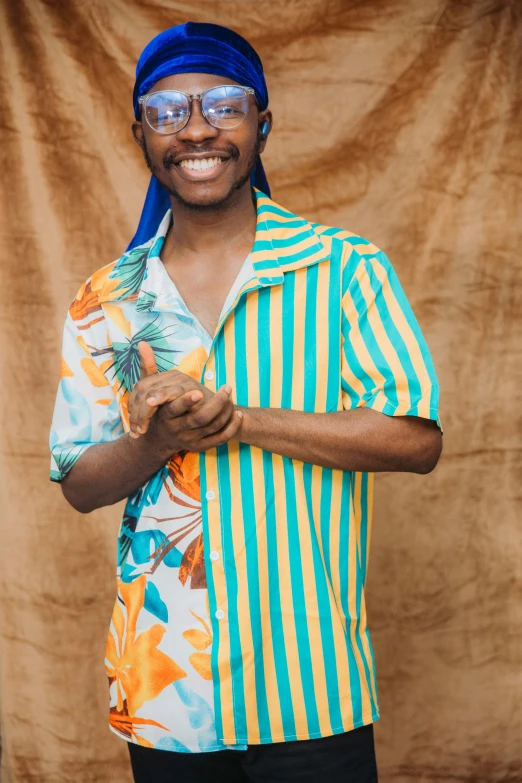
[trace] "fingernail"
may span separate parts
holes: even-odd
[[[135,438],[133,439],[139,438],[139,434],[135,432],[131,431],[129,433],[130,437]]]
[[[236,411],[238,417],[241,419],[243,418],[243,412],[241,411]]]
[[[193,401],[197,401],[200,399],[201,393],[199,392],[194,392],[191,396],[191,400]]]
[[[148,399],[147,397],[147,403],[151,405],[152,406],[156,405],[157,401],[157,398],[153,397],[149,397]]]
[[[137,431],[141,434],[143,434],[145,431],[142,427],[138,426],[137,429]]]
[[[223,387],[224,391],[228,394],[231,394],[232,390],[232,387],[228,385],[226,385]]]

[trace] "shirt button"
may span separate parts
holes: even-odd
[[[212,561],[216,561],[219,559],[220,555],[218,551],[214,550],[210,552],[210,558]]]
[[[215,613],[215,617],[219,620],[220,620],[224,619],[225,615],[225,613],[222,609],[218,609]]]
[[[214,378],[214,372],[211,370],[207,370],[204,376],[207,381],[212,381]]]
[[[214,500],[216,496],[215,492],[211,489],[207,491],[205,495],[206,499],[210,501]]]

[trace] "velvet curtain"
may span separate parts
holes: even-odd
[[[115,587],[114,567],[120,506],[82,517],[65,504],[58,487],[49,483],[47,438],[58,375],[61,332],[67,306],[86,276],[122,253],[135,229],[149,176],[130,134],[133,69],[143,45],[161,29],[188,19],[229,24],[252,41],[265,63],[275,122],[264,159],[275,200],[305,217],[362,234],[384,249],[392,260],[427,338],[441,380],[445,454],[435,472],[427,476],[389,474],[377,475],[368,603],[380,687],[382,718],[375,730],[382,782],[521,781],[521,578],[520,497],[522,146],[522,2],[515,0],[203,0],[1,0],[0,149],[2,319],[0,325],[3,400],[1,480],[0,720],[3,783],[130,783],[125,743],[108,732],[104,647]]]

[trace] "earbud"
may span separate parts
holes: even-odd
[[[260,128],[260,136],[262,140],[266,139],[271,129],[270,124],[266,119],[262,124]]]

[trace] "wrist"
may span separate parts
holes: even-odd
[[[254,425],[254,418],[252,414],[252,409],[245,406],[239,406],[235,405],[235,410],[242,413],[241,424],[234,437],[235,440],[252,445],[251,441],[251,437],[253,433]]]
[[[166,464],[178,449],[166,438],[159,428],[151,423],[147,432],[134,441],[140,445],[142,450],[148,454],[152,458]]]

